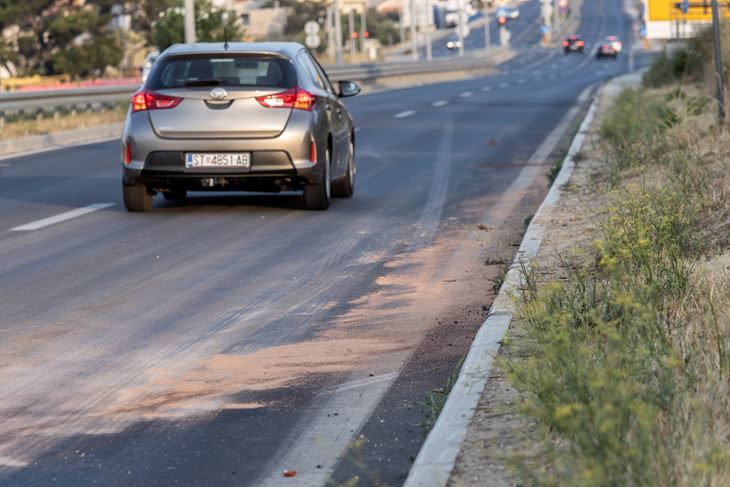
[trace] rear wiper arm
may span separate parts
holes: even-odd
[[[185,83],[185,86],[214,86],[219,85],[223,83],[223,80],[219,79],[205,79],[201,80],[189,81]]]

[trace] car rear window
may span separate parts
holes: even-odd
[[[240,55],[227,54],[203,55],[171,57],[159,59],[155,65],[148,81],[148,88],[155,90],[199,86],[266,87],[291,88],[297,85],[295,68],[289,60],[272,56]]]

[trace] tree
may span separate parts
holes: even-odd
[[[15,26],[17,34],[10,44],[16,51],[19,64],[27,72],[38,72],[42,74],[53,74],[64,72],[79,76],[101,73],[109,65],[115,66],[121,61],[122,53],[118,41],[109,28],[111,17],[111,7],[118,1],[114,0],[99,0],[82,2],[39,0],[0,0],[0,28]]]
[[[62,15],[53,16],[47,26],[48,38],[53,46],[49,66],[49,70],[54,73],[65,73],[76,77],[97,76],[101,74],[107,66],[117,66],[121,61],[123,53],[117,38],[107,27],[111,18],[108,9],[104,8],[103,2],[97,2],[102,5],[87,5],[80,9],[71,10]]]
[[[229,41],[240,41],[244,35],[237,23],[235,14],[213,6],[209,0],[195,0],[196,30],[198,42],[222,42],[226,36]],[[174,44],[184,42],[184,10],[182,6],[182,1],[176,1],[177,5],[160,12],[159,17],[153,26],[154,42],[161,51]]]

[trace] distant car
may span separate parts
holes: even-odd
[[[333,86],[319,63],[302,44],[282,43],[207,43],[175,45],[164,51],[154,64],[145,82],[132,98],[121,141],[124,205],[128,211],[149,211],[152,206],[153,195],[160,192],[167,200],[183,200],[189,191],[303,191],[304,208],[323,211],[330,205],[330,197],[350,197],[355,190],[355,135],[352,117],[340,99],[359,94],[359,85],[349,81],[339,81],[337,87]]]
[[[514,20],[519,18],[520,14],[519,9],[511,7],[499,7],[495,12],[495,16],[498,18],[503,17],[506,19]]]
[[[599,59],[606,57],[610,57],[614,59],[617,59],[618,52],[615,48],[613,44],[607,42],[603,42],[605,43],[600,44],[598,48],[595,56]]]
[[[450,50],[460,49],[462,46],[462,42],[458,40],[451,40],[447,42],[447,48]]]
[[[142,68],[141,74],[143,83],[146,80],[148,75],[154,63],[159,56],[159,51],[153,51],[148,53],[144,61]]]
[[[611,44],[617,54],[622,52],[622,43],[620,39],[616,36],[615,35],[611,35],[606,37],[602,40],[602,43],[606,43]]]
[[[572,35],[566,39],[563,43],[564,53],[567,54],[574,52],[580,53],[584,53],[585,43],[581,37],[576,35]]]

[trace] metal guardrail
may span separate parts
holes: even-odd
[[[32,113],[54,110],[60,108],[81,108],[111,104],[127,100],[133,94],[137,87],[128,85],[124,86],[114,86],[60,89],[28,92],[13,92],[0,94],[0,115],[17,112]],[[499,48],[491,51],[489,56],[471,56],[415,62],[400,62],[329,66],[326,69],[332,81],[346,80],[359,81],[371,81],[379,78],[428,74],[451,71],[467,71],[487,68],[494,65],[494,56],[504,50]]]

